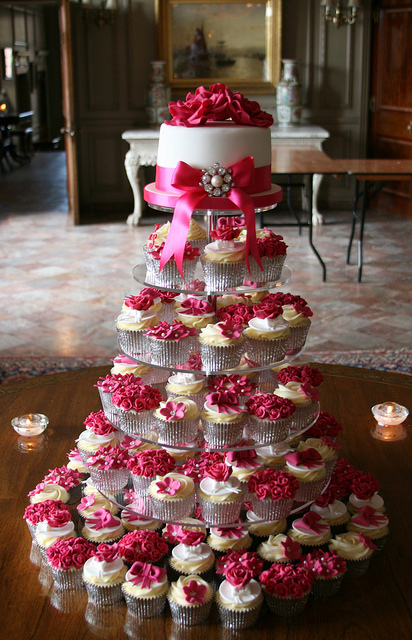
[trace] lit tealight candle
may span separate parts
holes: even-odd
[[[374,430],[371,430],[371,433],[374,438],[388,441],[397,441],[405,438],[407,434],[405,429],[402,425],[410,413],[407,408],[394,402],[386,402],[384,403],[373,406],[371,410],[374,416],[377,421],[377,425]]]
[[[24,436],[31,436],[38,435],[44,432],[47,427],[49,423],[49,419],[45,415],[36,413],[31,413],[18,417],[14,418],[11,422],[14,429],[19,435]]]

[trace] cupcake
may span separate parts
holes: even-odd
[[[309,438],[299,443],[297,447],[298,452],[311,448],[316,449],[319,453],[325,464],[326,476],[328,480],[331,476],[338,458],[338,451],[341,447],[341,445],[330,438],[323,436],[319,438]]]
[[[283,442],[288,435],[289,431],[296,408],[292,401],[286,398],[281,398],[272,393],[262,393],[251,396],[247,401],[246,406],[249,417],[249,431],[250,437],[260,444],[272,444]]]
[[[42,482],[37,485],[34,490],[30,491],[28,495],[31,504],[35,504],[51,500],[56,501],[60,501],[66,504],[68,504],[70,497],[68,492],[64,488],[54,483],[47,483]]]
[[[71,537],[76,536],[75,527],[72,521],[70,512],[61,510],[57,511],[55,510],[45,514],[44,520],[38,523],[36,528],[35,541],[39,548],[44,559],[46,559],[46,550],[58,540],[63,540]]]
[[[226,453],[224,461],[231,468],[233,476],[239,480],[243,491],[245,500],[249,500],[247,484],[252,474],[258,471],[262,471],[264,467],[263,461],[257,453],[255,449],[244,449],[242,448],[237,450],[235,449]],[[247,446],[247,441],[239,443],[240,447]]]
[[[175,521],[191,515],[194,509],[194,483],[192,479],[184,475],[171,472],[167,474],[162,478],[151,483],[149,487],[149,494],[152,500],[153,512],[153,516],[161,520],[168,520]]]
[[[49,470],[49,473],[44,477],[43,482],[46,484],[53,483],[65,488],[69,495],[69,499],[68,504],[75,504],[81,498],[81,483],[85,475],[77,470],[70,469],[65,465]]]
[[[320,549],[305,556],[302,561],[303,566],[313,573],[314,579],[311,592],[314,597],[318,599],[325,599],[335,596],[340,590],[346,571],[346,561],[342,558],[334,551],[326,552]]]
[[[176,582],[172,582],[167,596],[173,621],[181,626],[201,624],[209,615],[214,595],[213,589],[207,582],[197,575],[180,576]]]
[[[217,526],[211,528],[206,542],[213,550],[217,556],[225,554],[230,550],[236,551],[249,549],[252,544],[252,539],[244,525],[235,523],[230,526]]]
[[[112,402],[118,408],[119,428],[124,432],[132,436],[148,435],[152,432],[154,419],[154,411],[160,406],[160,402],[163,398],[159,390],[155,387],[149,385],[137,384],[132,384],[125,388],[118,389],[113,395]]]
[[[296,411],[293,417],[293,430],[299,430],[308,427],[314,420],[315,411],[318,408],[319,394],[318,388],[323,380],[323,375],[317,370],[306,366],[300,367],[288,366],[277,371],[277,376],[279,387],[273,392],[280,397],[288,398],[296,405]]]
[[[127,605],[128,613],[139,618],[150,618],[160,616],[165,608],[167,595],[169,584],[167,580],[166,570],[162,568],[145,562],[136,561],[127,572],[125,577],[125,581],[122,585],[122,592]]]
[[[242,284],[245,273],[245,244],[241,242],[234,242],[240,232],[239,228],[232,226],[232,222],[230,218],[219,218],[217,224],[217,228],[210,233],[213,242],[207,244],[204,248],[204,254],[201,259],[205,283],[209,291],[220,292]]]
[[[179,521],[179,524],[167,524],[162,531],[162,537],[169,545],[171,551],[175,545],[180,544],[180,539],[183,534],[190,531],[193,531],[197,533],[205,533],[205,525],[201,519],[188,517]]]
[[[73,470],[77,471],[83,475],[83,477],[87,477],[89,473],[87,468],[84,464],[81,457],[80,453],[77,447],[74,447],[67,455],[68,459],[67,468]]]
[[[179,294],[176,292],[158,289],[150,287],[145,287],[139,294],[150,295],[155,298],[160,298],[161,303],[161,307],[158,313],[158,316],[161,321],[165,321],[170,322],[174,319],[174,307],[175,301]]]
[[[174,399],[179,396],[184,396],[195,402],[200,411],[203,408],[204,400],[207,389],[205,376],[199,373],[182,372],[178,371],[168,378],[166,389],[167,396],[172,399]]]
[[[293,452],[293,450],[288,444],[284,442],[272,444],[262,446],[258,443],[256,443],[256,449],[259,456],[263,461],[265,467],[270,467],[279,470],[283,468],[285,464],[285,455],[288,453]]]
[[[200,330],[198,339],[203,367],[208,374],[214,371],[219,371],[236,367],[239,363],[242,353],[244,345],[244,338],[242,334],[242,326],[234,324],[230,319],[226,321],[208,325]]]
[[[384,546],[389,533],[389,520],[387,516],[379,512],[372,507],[366,506],[360,509],[359,512],[353,515],[348,525],[348,531],[352,531],[356,533],[360,533],[362,532],[368,536],[376,546],[376,552],[380,552]]]
[[[329,486],[322,495],[313,502],[310,507],[310,510],[316,513],[330,526],[332,534],[341,533],[346,531],[346,525],[350,519],[350,515],[344,502],[341,501],[336,498],[336,492]]]
[[[253,571],[241,562],[232,564],[225,570],[225,579],[221,584],[216,594],[216,600],[220,619],[223,626],[235,629],[243,629],[251,627],[257,622],[263,601],[263,597],[261,588],[259,584],[253,577]]]
[[[279,563],[284,564],[293,562],[300,559],[301,555],[301,549],[299,543],[291,538],[290,536],[282,534],[275,535],[270,535],[267,540],[262,542],[257,549],[258,556],[265,562],[265,568],[268,569],[274,563]]]
[[[60,539],[47,549],[46,553],[48,566],[50,567],[53,577],[54,584],[56,588],[69,590],[82,588],[82,573],[85,562],[94,555],[96,549],[95,545],[87,541],[80,537],[70,537],[65,539]]]
[[[255,473],[249,478],[248,485],[248,489],[251,496],[253,510],[261,519],[268,520],[279,520],[287,517],[290,513],[299,484],[294,476],[284,471],[278,471],[268,468],[263,471]]]
[[[247,509],[246,514],[246,520],[249,524],[248,530],[253,542],[252,548],[257,549],[261,543],[267,540],[269,536],[275,536],[285,532],[287,527],[287,522],[286,518],[270,521],[268,522],[258,517],[256,513],[251,509]]]
[[[163,242],[158,246],[154,247],[150,250],[145,251],[145,257],[147,269],[146,280],[149,284],[172,288],[182,288],[186,282],[190,283],[194,280],[196,268],[200,255],[198,247],[193,247],[190,242],[186,241],[183,254],[182,273],[180,271],[173,255],[161,268],[160,263],[165,245]]]
[[[160,564],[164,562],[164,558],[168,551],[168,545],[156,531],[150,530],[136,530],[126,533],[120,540],[118,546],[118,554],[128,566],[132,566],[136,562],[141,562],[155,564]]]
[[[136,492],[141,496],[147,496],[150,483],[158,476],[163,476],[172,471],[175,466],[175,462],[171,455],[166,451],[162,449],[148,449],[139,452],[135,455],[129,458],[127,465],[128,469],[131,470],[133,486]]]
[[[303,547],[306,552],[313,549],[326,545],[331,538],[331,531],[329,526],[326,521],[323,520],[320,515],[313,511],[309,511],[300,518],[294,520],[291,527],[288,532],[288,536]]]
[[[239,398],[233,391],[219,390],[211,393],[207,395],[203,410],[200,415],[203,428],[203,436],[209,447],[210,446],[220,447],[234,445],[242,439],[243,433],[243,429],[246,423],[247,412],[239,406]]]
[[[219,322],[223,322],[227,320],[230,320],[236,324],[242,325],[243,329],[248,326],[248,322],[254,317],[253,307],[249,305],[244,302],[238,302],[221,308],[217,311],[216,315]]]
[[[282,310],[280,305],[268,304],[261,302],[253,306],[254,316],[248,323],[248,327],[244,331],[244,335],[246,339],[246,351],[251,359],[261,364],[266,364],[275,363],[282,360],[285,356],[290,332],[289,327],[282,317]]]
[[[100,446],[115,446],[118,442],[116,429],[109,421],[106,417],[102,409],[98,412],[91,412],[84,422],[86,430],[81,433],[76,441],[78,449],[84,464],[87,468],[87,458],[98,450]]]
[[[309,437],[318,438],[325,436],[335,440],[338,436],[342,430],[342,426],[337,421],[331,414],[325,411],[320,411],[318,415],[315,423],[305,432],[304,437],[309,438]]]
[[[117,426],[117,412],[116,408],[112,403],[112,397],[114,392],[119,388],[127,386],[132,383],[140,383],[141,379],[133,373],[128,373],[126,374],[112,374],[108,375],[104,378],[100,378],[94,386],[96,386],[99,392],[103,410],[105,416],[110,423]],[[132,362],[128,357],[122,356]],[[138,366],[134,363],[136,368]]]
[[[227,552],[216,559],[216,576],[218,579],[219,584],[223,581],[229,568],[240,564],[252,571],[253,577],[260,575],[263,568],[263,561],[259,559],[257,553],[252,551],[247,551],[244,549],[239,550],[228,550]]]
[[[169,559],[169,568],[171,579],[176,580],[181,576],[195,575],[199,576],[209,583],[214,575],[214,569],[215,557],[211,548],[204,542],[205,536],[205,531],[188,530],[180,529],[176,537],[177,544],[172,549],[171,557]]]
[[[362,534],[364,533],[357,533],[350,531],[351,532],[336,535],[329,543],[330,550],[336,552],[338,556],[346,560],[347,572],[347,576],[351,578],[359,577],[363,575],[367,572],[371,558],[376,547],[369,537]]]
[[[349,501],[348,502],[348,509],[352,514],[358,512],[363,507],[368,506],[373,507],[377,511],[383,513],[385,509],[384,501],[378,492],[380,485],[376,478],[371,473],[360,471],[355,471],[351,478]]]
[[[195,346],[196,329],[187,327],[181,322],[175,321],[172,323],[162,322],[155,327],[151,328],[146,331],[152,363],[159,366],[168,366],[182,364],[186,362]]]
[[[194,296],[188,296],[185,300],[181,302],[180,306],[176,308],[177,320],[181,322],[186,326],[198,329],[202,328],[213,322],[215,317],[215,311],[213,306],[208,302],[206,300],[200,299]]]
[[[117,375],[122,377],[131,376],[134,378],[139,378],[139,380],[134,380],[134,382],[140,382],[144,384],[150,384],[154,382],[151,377],[154,370],[147,365],[143,365],[123,354],[118,354],[112,361],[113,365],[110,371],[110,375],[105,378],[112,378],[117,379]],[[100,385],[98,381],[97,386]]]
[[[254,258],[250,257],[250,277],[252,281],[267,283],[272,282],[276,283],[280,280],[284,263],[286,258],[287,246],[282,236],[274,234],[271,230],[266,228],[256,230],[257,244],[262,267],[260,267]],[[246,230],[242,230],[239,239],[246,241]]]
[[[310,318],[314,315],[306,301],[298,295],[293,295],[289,293],[278,292],[267,295],[267,299],[271,299],[282,306],[282,316],[289,326],[290,332],[287,353],[290,355],[296,355],[301,351],[305,345],[307,337],[311,324]]]
[[[96,488],[102,491],[120,491],[127,485],[129,477],[129,471],[127,464],[129,457],[127,450],[121,448],[117,445],[113,446],[101,447],[94,453],[87,458],[87,465],[92,481]]]
[[[97,547],[94,556],[88,559],[84,565],[83,570],[83,581],[87,591],[89,601],[100,606],[112,605],[122,601],[123,597],[121,586],[125,578],[127,569],[122,560],[118,556],[118,545],[101,543]]]
[[[161,402],[159,407],[154,413],[158,433],[159,443],[170,445],[178,445],[192,440],[197,436],[200,412],[195,402],[183,396],[179,396],[174,399]]]
[[[118,335],[118,339],[121,350],[127,355],[138,358],[147,352],[149,348],[145,332],[149,327],[153,327],[159,323],[159,319],[153,307],[153,300],[148,296],[143,296],[140,300],[135,302],[133,307],[127,307],[127,310],[122,310],[116,321],[116,327]]]
[[[68,514],[70,520],[70,507],[60,500],[46,500],[44,501],[28,505],[25,510],[23,517],[25,520],[33,540],[35,540],[38,524],[46,520],[46,516],[51,513],[57,513],[60,518],[60,513],[64,512]]]
[[[107,509],[98,509],[90,516],[86,518],[84,526],[80,533],[85,539],[97,544],[104,543],[112,543],[117,541],[124,535],[124,528],[119,517],[112,515]]]
[[[160,315],[162,309],[161,298],[157,290],[152,288],[147,288],[141,291],[140,291],[138,295],[127,295],[123,301],[122,311],[149,309],[150,308],[156,315]]]
[[[120,514],[121,520],[126,532],[138,530],[144,530],[159,531],[163,525],[160,521],[151,519],[143,515],[139,515],[133,511],[134,508],[131,504],[130,510],[127,508],[123,509]]]
[[[228,524],[236,521],[239,516],[243,503],[243,491],[240,480],[232,475],[232,468],[222,462],[213,464],[205,469],[203,478],[200,483],[197,493],[198,500],[200,505],[202,516],[206,522],[211,523]]]
[[[326,482],[326,474],[325,465],[320,455],[316,449],[309,448],[304,451],[297,451],[292,453],[286,454],[285,459],[286,462],[284,470],[293,475],[299,482],[299,487],[294,498],[298,502],[303,502],[314,501],[319,497]]]
[[[191,217],[186,239],[194,246],[200,249],[206,244],[207,234],[205,230]],[[144,246],[148,248],[158,247],[165,242],[170,230],[170,220],[162,225],[157,223],[153,232]]]
[[[96,492],[92,492],[87,495],[85,494],[77,506],[77,511],[79,515],[84,521],[93,515],[96,511],[103,509],[110,512],[112,515],[116,515],[120,511],[120,507],[103,496],[97,489]]]
[[[260,581],[266,602],[271,612],[280,617],[288,617],[299,615],[305,608],[311,589],[314,579],[313,574],[309,571],[301,564],[289,564],[274,563],[270,569],[261,573],[260,577]]]

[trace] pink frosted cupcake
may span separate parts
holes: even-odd
[[[292,523],[292,527],[289,529],[288,534],[293,540],[297,542],[307,551],[321,547],[325,548],[325,547],[331,538],[331,531],[327,522],[322,519],[320,515],[313,511],[309,511],[300,518],[295,519]]]
[[[95,385],[98,389],[102,405],[103,411],[107,419],[113,424],[117,426],[117,413],[116,408],[112,403],[112,397],[114,392],[119,388],[127,386],[133,383],[140,383],[141,379],[132,372],[125,374],[112,374],[108,375],[104,378],[100,378]],[[126,359],[130,362],[133,362],[133,361],[125,356],[119,356]],[[138,366],[134,361],[134,369]]]
[[[384,499],[379,495],[378,491],[380,484],[375,477],[371,473],[362,471],[356,471],[352,474],[350,486],[350,492],[348,504],[348,511],[353,514],[359,512],[361,508],[366,506],[373,507],[377,511],[383,513],[385,510]]]
[[[99,489],[103,491],[120,491],[127,485],[129,477],[129,471],[127,464],[129,457],[127,450],[121,449],[117,444],[113,447],[100,447],[95,453],[88,457],[87,464],[93,484]]]
[[[119,517],[112,515],[107,509],[99,509],[86,519],[84,526],[81,532],[82,537],[96,544],[105,543],[113,543],[118,541],[125,533],[124,528]]]
[[[116,321],[116,326],[119,344],[122,351],[129,356],[139,358],[148,351],[148,344],[145,332],[148,328],[158,324],[159,320],[153,299],[149,296],[133,296],[126,299],[132,304],[124,304],[122,311]]]
[[[218,375],[208,380],[208,387],[210,391],[229,391],[234,393],[238,396],[240,408],[243,408],[247,399],[252,395],[256,388],[256,384],[246,375],[235,373],[227,375]]]
[[[176,308],[177,320],[183,323],[185,326],[197,329],[204,327],[208,324],[214,322],[215,318],[215,311],[213,306],[208,302],[206,300],[200,299],[194,296],[188,296],[185,300],[181,302],[180,306]]]
[[[201,329],[198,339],[203,367],[207,373],[231,369],[238,365],[243,351],[245,341],[242,333],[243,329],[242,325],[235,324],[230,320],[213,324],[209,324],[205,327]]]
[[[82,588],[82,572],[85,562],[90,558],[94,556],[96,549],[95,545],[87,541],[80,537],[68,537],[70,538],[57,540],[52,546],[47,549],[47,561],[52,573],[55,587],[69,590]]]
[[[289,293],[277,292],[268,295],[264,300],[271,299],[282,306],[282,315],[284,319],[288,324],[290,329],[290,333],[287,351],[288,355],[295,355],[299,353],[305,345],[307,337],[311,324],[310,318],[314,315],[306,301],[298,295],[293,295]]]
[[[203,410],[200,415],[202,423],[204,438],[208,445],[217,447],[230,446],[236,444],[242,439],[244,427],[246,423],[247,415],[246,411],[239,406],[239,398],[234,392],[225,390],[218,390],[207,395]]]
[[[153,247],[150,251],[146,251],[145,254],[147,269],[146,279],[147,283],[170,288],[181,288],[186,282],[190,283],[194,280],[196,268],[200,255],[199,248],[191,246],[190,242],[186,241],[184,249],[182,270],[183,276],[180,273],[173,255],[164,266],[160,269],[160,260],[162,256],[165,243],[162,242],[159,246]]]
[[[248,327],[244,331],[244,335],[246,339],[246,350],[249,358],[261,364],[267,364],[279,362],[285,357],[290,331],[288,325],[283,319],[281,306],[273,303],[268,303],[262,302],[253,306],[254,316],[248,323]]]
[[[127,605],[128,613],[137,618],[150,618],[160,616],[165,608],[167,595],[169,584],[167,579],[166,570],[151,564],[138,561],[134,563],[126,574],[125,581],[122,585],[122,592]]]
[[[167,544],[156,531],[148,530],[135,530],[125,534],[120,541],[118,545],[118,551],[119,555],[129,567],[136,562],[141,562],[157,564],[162,563],[169,549]]]
[[[64,512],[68,514],[70,520],[70,507],[60,500],[46,500],[43,502],[39,502],[35,504],[31,504],[26,507],[23,517],[25,520],[33,540],[35,540],[37,529],[37,525],[41,522],[45,521],[49,514],[58,513],[60,518],[60,513]]]
[[[170,472],[160,479],[152,482],[149,487],[149,492],[153,509],[153,516],[161,520],[165,520],[176,521],[191,515],[194,509],[194,503],[195,489],[193,480],[190,478],[181,474]]]
[[[77,535],[75,530],[75,526],[71,518],[70,512],[59,510],[50,511],[45,514],[44,520],[43,520],[37,524],[36,533],[34,539],[39,548],[43,558],[46,559],[46,555],[47,549],[53,545],[58,540],[63,540]]]
[[[243,503],[243,491],[239,479],[232,475],[232,468],[223,462],[213,464],[205,469],[203,478],[200,483],[197,493],[198,500],[200,505],[202,516],[206,522],[218,524],[228,524],[236,521],[239,516]]]
[[[217,312],[217,318],[219,322],[230,320],[236,324],[242,325],[243,328],[247,327],[249,322],[254,316],[253,307],[243,302],[238,302],[221,308]]]
[[[167,366],[181,364],[185,363],[189,357],[196,344],[195,336],[197,335],[196,329],[187,327],[181,322],[175,321],[171,324],[166,322],[162,322],[156,326],[149,328],[146,332],[152,364],[160,366]]]
[[[251,397],[247,400],[246,405],[249,417],[249,431],[250,437],[260,444],[274,444],[284,441],[288,435],[296,408],[293,402],[286,398],[281,398],[271,393],[265,394],[257,394]]]
[[[147,496],[149,487],[152,481],[158,476],[164,476],[175,469],[175,462],[172,456],[166,451],[162,449],[148,449],[137,453],[128,460],[127,467],[131,471],[134,490],[141,496]]]
[[[209,615],[214,596],[214,592],[211,586],[199,576],[193,575],[179,577],[177,581],[171,583],[167,597],[173,621],[177,624],[186,626],[197,625],[204,621]]]
[[[296,411],[293,417],[293,426],[294,430],[302,429],[310,425],[314,420],[315,412],[318,407],[319,395],[319,388],[323,380],[323,374],[316,369],[305,366],[300,367],[292,366],[288,366],[279,370],[276,375],[279,385],[274,393],[280,397],[287,398],[291,400],[296,406]]]
[[[325,436],[335,440],[338,436],[342,430],[342,426],[337,421],[331,414],[325,411],[320,411],[318,415],[315,423],[305,432],[304,437],[307,438],[311,437],[318,438],[322,436]]]
[[[346,561],[338,556],[335,551],[326,552],[320,549],[304,556],[302,562],[303,566],[313,573],[314,581],[311,592],[314,597],[318,599],[325,599],[335,596],[340,590],[346,571]]]
[[[204,253],[201,260],[206,286],[210,291],[217,292],[221,292],[233,287],[241,285],[245,275],[245,244],[242,242],[236,242],[235,239],[239,236],[240,228],[233,225],[238,222],[242,225],[242,219],[238,217],[232,219],[228,217],[218,218],[217,228],[211,231],[210,235],[213,241],[205,246]]]
[[[78,449],[83,462],[87,467],[87,458],[98,450],[100,446],[115,446],[118,442],[116,429],[109,421],[106,417],[103,410],[97,412],[91,412],[84,422],[86,430],[82,432],[76,441]]]
[[[160,402],[163,398],[159,390],[155,387],[148,385],[132,384],[127,387],[118,389],[114,394],[112,400],[113,404],[117,407],[118,411],[119,426],[122,431],[130,435],[137,436],[151,433],[153,426],[153,419],[154,411],[160,406]]]
[[[278,471],[268,468],[263,471],[255,473],[249,478],[248,485],[249,495],[250,493],[254,512],[261,518],[265,520],[277,520],[282,519],[288,516],[291,510],[295,496],[299,487],[299,483],[294,476],[284,471]]]
[[[170,445],[180,445],[186,442],[189,442],[195,438],[198,430],[200,413],[198,408],[195,402],[183,396],[161,402],[159,407],[154,413],[159,443]]]
[[[253,570],[248,567],[247,563],[240,562],[231,564],[225,571],[225,579],[221,584],[216,594],[216,600],[220,619],[223,627],[228,627],[232,629],[241,629],[250,628],[257,622],[262,604],[264,599],[260,585],[254,578]]]
[[[299,482],[299,488],[296,493],[295,498],[296,502],[306,502],[316,500],[320,495],[327,481],[325,465],[320,455],[317,450],[310,448],[304,451],[297,451],[292,453],[286,454],[285,459],[286,462],[284,470],[293,475]]]
[[[267,228],[257,230],[257,245],[263,269],[261,269],[254,258],[250,259],[250,279],[258,283],[277,282],[281,279],[282,271],[287,252],[287,246],[282,236],[277,235]],[[243,230],[240,237],[246,236],[246,232]]]
[[[314,579],[313,574],[309,571],[301,564],[284,564],[274,563],[270,569],[261,573],[260,580],[265,598],[267,604],[271,612],[280,617],[290,617],[300,614],[305,608],[311,589]]]
[[[83,569],[83,581],[87,591],[89,601],[99,606],[113,605],[123,600],[123,596],[121,587],[124,581],[127,569],[120,557],[118,555],[118,544],[111,545],[102,543],[98,545],[94,555],[85,562]]]

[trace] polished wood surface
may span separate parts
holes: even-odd
[[[374,158],[372,159],[336,159],[334,162],[340,166],[342,170],[350,175],[355,175],[360,180],[366,180],[370,181],[375,180],[379,181],[386,180],[405,180],[405,176],[412,176],[412,160],[406,159],[382,159]]]
[[[311,147],[281,146],[283,147],[272,147],[271,164],[271,170],[272,174],[300,174],[307,175],[319,173],[320,174],[339,174],[346,173],[346,170],[341,168],[337,163],[321,150]]]
[[[324,639],[343,640],[406,640],[412,637],[411,602],[411,549],[412,514],[411,503],[412,435],[400,442],[388,443],[372,439],[370,430],[375,424],[370,408],[376,403],[395,401],[412,409],[412,377],[367,370],[315,364],[326,374],[321,390],[321,407],[334,415],[343,426],[341,455],[360,468],[375,474],[382,486],[380,493],[384,497],[390,521],[390,535],[383,553],[372,560],[368,573],[360,579],[345,582],[342,591],[330,601],[310,601],[304,613],[296,618],[282,619],[263,612],[257,626],[249,630],[234,632],[222,628],[214,612],[207,624],[186,629],[174,625],[168,612],[164,617],[138,623],[127,618],[125,604],[98,611],[88,605],[85,593],[63,597],[29,560],[31,537],[22,516],[28,501],[27,495],[50,469],[66,463],[66,453],[73,447],[75,439],[83,429],[83,421],[89,413],[100,409],[99,395],[93,383],[108,372],[106,367],[75,371],[30,379],[0,387],[0,408],[2,420],[1,475],[0,491],[2,523],[0,536],[1,566],[2,637],[10,640],[28,638],[32,640],[79,640],[95,638],[154,640],[225,640],[231,638],[243,640],[278,638],[292,640]],[[44,448],[25,452],[21,447],[22,440],[10,426],[11,418],[31,412],[45,413],[51,422],[44,436],[39,436]]]

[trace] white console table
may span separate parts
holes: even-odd
[[[127,217],[127,225],[138,225],[141,217],[144,206],[142,187],[139,172],[141,167],[156,166],[159,134],[159,129],[140,128],[126,131],[122,134],[122,138],[131,146],[125,157],[125,168],[134,196],[134,212]],[[324,141],[329,137],[329,133],[321,127],[302,124],[288,127],[282,127],[275,125],[271,127],[271,138],[272,146],[312,146],[320,150]],[[314,225],[322,224],[323,218],[317,208],[317,197],[323,174],[314,174],[313,179],[313,199],[312,220]]]

